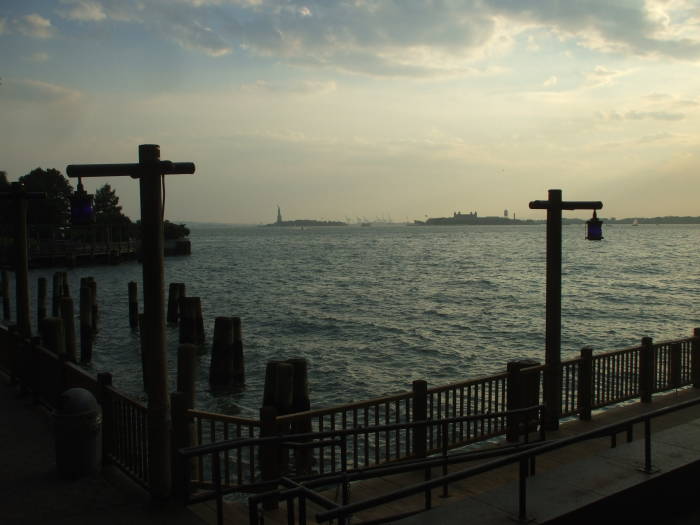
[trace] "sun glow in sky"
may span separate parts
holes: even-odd
[[[197,175],[168,177],[166,213],[171,220],[246,223],[274,222],[278,203],[286,219],[388,219],[402,221],[476,210],[481,215],[502,215],[504,208],[522,218],[542,218],[543,212],[526,208],[530,200],[545,199],[547,188],[562,188],[566,200],[603,200],[603,216],[700,215],[700,0],[464,0],[22,0],[0,4],[0,97],[2,169],[12,181],[38,166],[59,168],[75,163],[136,162],[139,143],[160,143],[163,159],[196,162]],[[85,185],[89,191],[106,182],[115,187],[127,214],[138,219],[138,185],[131,179],[89,180]]]

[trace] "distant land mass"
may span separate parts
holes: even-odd
[[[477,212],[471,212],[464,214],[460,212],[454,212],[452,217],[445,217],[429,218],[424,221],[416,220],[412,225],[420,226],[441,225],[517,225],[540,224],[547,223],[545,219],[531,220],[533,219],[522,220],[514,218],[493,216],[479,217]],[[610,218],[600,218],[604,223],[613,224],[700,224],[700,217],[696,216],[665,216],[661,217],[646,218],[637,217],[618,219],[614,217]],[[587,219],[574,218],[562,218],[562,224],[581,224],[585,223]]]
[[[308,219],[294,220],[283,220],[280,208],[278,204],[277,209],[277,219],[275,223],[267,224],[268,227],[295,227],[328,226],[346,226],[346,222],[336,221],[328,221]]]

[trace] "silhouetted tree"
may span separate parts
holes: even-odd
[[[164,229],[164,240],[171,240],[183,238],[189,236],[190,230],[183,224],[176,224],[169,221],[165,220],[163,225]]]
[[[62,173],[55,169],[48,169],[36,168],[18,180],[24,184],[26,191],[35,192],[45,192],[47,198],[43,200],[30,200],[28,207],[28,223],[37,225],[68,226],[70,222],[70,199],[73,189],[69,181]]]
[[[122,208],[119,204],[119,198],[109,184],[106,184],[96,190],[94,198],[94,209],[96,222],[100,224],[127,224],[132,223],[130,219],[121,212]]]
[[[10,183],[8,182],[7,175],[5,171],[0,171],[0,191],[8,191],[10,187]]]

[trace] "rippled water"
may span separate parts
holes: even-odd
[[[247,385],[244,392],[213,397],[207,392],[209,355],[201,356],[199,407],[231,413],[255,414],[260,405],[266,360],[302,356],[309,360],[312,406],[327,406],[409,389],[411,380],[423,378],[433,385],[504,371],[507,360],[520,357],[544,359],[545,267],[545,226],[398,227],[278,229],[274,228],[192,227],[192,257],[166,258],[166,283],[186,282],[188,296],[201,296],[209,349],[215,316],[240,316],[243,322]],[[700,322],[699,225],[607,226],[603,243],[584,241],[582,226],[564,226],[562,357],[574,357],[585,344],[599,351],[635,345],[645,334],[660,340],[687,336]],[[97,280],[101,319],[92,368],[113,371],[116,385],[141,398],[138,337],[128,327],[127,282],[135,279],[141,288],[141,267],[136,262],[114,266],[81,267],[68,272],[74,298],[81,276],[93,275]],[[168,328],[171,371],[176,355],[177,329]],[[49,276],[54,270],[31,271],[33,296],[38,276]]]

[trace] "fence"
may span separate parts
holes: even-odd
[[[225,487],[237,490],[253,490],[257,484],[275,478],[277,473],[316,474],[351,471],[436,453],[446,446],[451,449],[509,433],[513,427],[508,417],[470,418],[478,415],[499,413],[542,403],[542,384],[545,366],[510,367],[506,373],[430,388],[425,381],[414,381],[412,391],[333,407],[277,416],[269,407],[262,408],[260,419],[249,419],[189,409],[173,410],[174,446],[180,448],[195,444],[213,444],[234,440],[247,440],[293,433],[345,432],[343,451],[334,440],[284,446],[272,457],[257,445],[232,448],[223,455],[215,468],[220,470]],[[644,402],[650,402],[654,393],[690,385],[700,388],[700,330],[696,329],[693,337],[657,343],[646,337],[639,346],[594,355],[591,349],[582,349],[580,357],[561,362],[561,416],[589,419],[593,410],[639,397]],[[93,392],[103,407],[104,456],[141,484],[148,487],[147,410],[145,406],[114,389],[109,374],[91,375],[75,364],[41,346],[39,339],[24,340],[11,328],[0,326],[0,367],[40,402],[55,408],[60,393],[67,388],[78,385]],[[194,487],[212,486],[215,466],[198,456],[189,472]]]
[[[40,345],[39,337],[24,341],[12,328],[0,325],[0,368],[10,376],[13,382],[18,383],[23,390],[31,394],[34,400],[53,410],[58,408],[59,395],[68,388],[79,387],[89,390],[101,404],[103,413],[103,457],[117,466],[142,486],[148,488],[148,451],[146,407],[141,403],[126,396],[111,386],[111,375],[107,373],[94,376],[75,364],[66,360],[65,354],[58,355]]]

